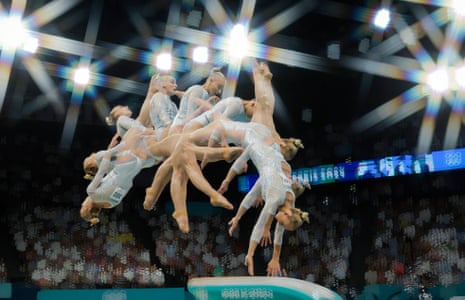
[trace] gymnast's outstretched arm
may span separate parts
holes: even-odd
[[[243,216],[248,210],[255,202],[258,196],[259,198],[261,191],[261,178],[259,177],[252,187],[243,199],[236,214],[229,222],[230,227],[228,232],[230,236],[232,236],[240,221]]]
[[[233,164],[230,168],[218,191],[218,192],[222,194],[226,192],[228,189],[230,183],[237,175],[242,173],[242,171],[247,164],[247,162],[249,159],[249,148],[246,148],[239,157],[235,160]]]
[[[153,95],[158,91],[156,87],[155,82],[159,76],[160,75],[156,74],[152,76],[149,84],[149,88],[147,92],[146,96],[140,110],[139,114],[136,119],[138,121],[146,127],[152,127],[152,123],[151,123],[149,111],[150,111],[150,101]]]

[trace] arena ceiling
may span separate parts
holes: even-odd
[[[273,81],[277,97],[276,120],[278,130],[285,136],[298,136],[313,147],[312,155],[321,156],[331,150],[333,160],[350,156],[368,156],[379,136],[389,137],[391,145],[398,145],[385,152],[425,152],[462,146],[463,108],[463,91],[459,88],[443,94],[433,93],[426,85],[426,73],[442,66],[449,68],[463,64],[463,43],[464,19],[451,13],[453,1],[413,0],[363,0],[355,1],[305,0],[297,1],[151,0],[53,0],[0,0],[1,17],[16,14],[26,23],[30,34],[38,38],[39,48],[34,55],[19,49],[0,48],[0,106],[2,119],[18,122],[23,120],[54,121],[62,126],[61,147],[66,148],[72,143],[75,128],[83,124],[104,125],[104,117],[115,104],[127,104],[137,112],[145,95],[150,77],[157,71],[153,64],[155,55],[161,51],[169,51],[175,56],[174,73],[180,89],[202,82],[211,66],[221,66],[228,79],[225,95],[236,95],[246,98],[253,98],[253,86],[250,79],[250,59],[234,64],[227,58],[225,36],[233,24],[245,20],[254,49],[250,56],[268,61],[274,76]],[[371,24],[373,13],[381,4],[393,9],[392,25],[384,32],[376,31]],[[93,85],[85,89],[73,87],[71,80],[72,68],[85,63],[91,68]],[[204,66],[194,64],[190,57],[192,48],[197,45],[208,46],[211,60]]]

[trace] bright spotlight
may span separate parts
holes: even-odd
[[[37,50],[39,46],[39,42],[37,38],[33,37],[29,37],[24,41],[23,48],[26,51],[30,53],[35,53]]]
[[[194,62],[199,63],[206,63],[208,60],[208,48],[203,46],[199,46],[193,49],[193,58]]]
[[[453,0],[451,6],[455,13],[460,16],[463,17],[465,17],[465,1],[461,0]]]
[[[237,58],[241,58],[247,55],[249,46],[248,43],[246,28],[241,24],[236,24],[231,31],[230,35],[229,44],[229,54],[233,57]]]
[[[90,79],[90,72],[88,68],[86,67],[80,67],[75,70],[73,79],[76,84],[83,86],[88,84]]]
[[[9,17],[0,19],[0,28],[3,28],[0,31],[0,46],[5,49],[15,49],[23,43],[27,35],[25,28],[22,23],[20,17]],[[9,28],[6,30],[4,29]]]
[[[429,74],[427,78],[427,83],[432,90],[439,93],[443,93],[447,91],[449,88],[449,77],[446,69],[437,69]]]
[[[385,30],[388,26],[391,20],[391,15],[389,10],[385,8],[382,8],[377,11],[374,17],[373,23],[378,29]]]
[[[172,58],[170,53],[160,53],[156,58],[156,67],[161,70],[167,71],[171,69],[172,65]]]

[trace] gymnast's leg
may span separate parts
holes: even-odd
[[[263,62],[261,62],[255,65],[253,72],[254,86],[256,100],[253,117],[252,116],[251,122],[255,122],[260,123],[266,126],[270,129],[272,133],[274,138],[278,141],[280,141],[280,137],[276,130],[273,118],[273,115],[275,103],[275,99],[274,94],[271,83],[272,73],[271,73],[267,64]]]
[[[173,154],[173,164],[175,169],[183,170],[185,174],[192,182],[194,186],[210,198],[210,203],[214,206],[222,207],[230,210],[234,208],[231,203],[222,195],[212,188],[209,182],[205,178],[198,164],[194,149],[197,147],[191,144],[186,140],[182,139],[177,146],[176,150]],[[223,153],[225,149],[219,148],[213,148],[203,147],[209,157],[213,153]],[[173,199],[173,201],[185,201],[185,192],[175,191],[176,196],[180,198]],[[178,176],[179,173],[173,173],[173,177]],[[173,182],[171,184],[173,187]]]
[[[173,172],[172,165],[172,158],[170,157],[162,163],[158,168],[153,179],[151,187],[146,189],[146,194],[145,199],[143,205],[144,209],[148,210],[152,210],[154,207],[164,189],[169,182]]]
[[[189,226],[187,210],[186,202],[187,192],[187,183],[188,178],[186,173],[175,163],[173,167],[172,175],[171,179],[170,192],[174,207],[174,211],[172,216],[176,221],[180,230],[185,233],[189,233]]]

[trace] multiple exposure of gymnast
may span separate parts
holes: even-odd
[[[176,91],[177,86],[174,77],[166,75],[152,77],[148,93],[137,119],[132,119],[130,110],[123,106],[117,106],[111,112],[109,120],[117,125],[117,132],[107,149],[93,153],[84,160],[83,166],[87,177],[92,179],[87,189],[88,196],[81,205],[81,217],[92,224],[97,224],[100,210],[118,205],[132,186],[133,179],[143,169],[161,163],[156,170],[152,184],[147,190],[143,205],[146,210],[153,209],[162,191],[170,182],[170,193],[174,206],[173,216],[182,232],[189,233],[189,224],[186,204],[188,179],[198,189],[208,196],[212,205],[232,210],[235,206],[223,196],[234,177],[245,170],[249,160],[254,164],[259,174],[258,181],[242,201],[235,216],[229,221],[231,235],[246,211],[260,198],[265,203],[251,235],[245,263],[250,275],[254,275],[253,257],[257,246],[271,243],[270,232],[272,222],[276,219],[273,254],[267,268],[268,274],[274,276],[281,274],[279,259],[284,230],[295,230],[308,221],[308,214],[295,207],[295,198],[309,185],[291,181],[291,167],[288,163],[303,146],[300,139],[284,139],[276,132],[273,115],[275,101],[271,83],[272,75],[266,63],[255,63],[253,74],[255,99],[248,100],[232,97],[221,100],[217,98],[225,82],[224,74],[214,68],[203,85],[196,85],[188,89],[184,93]],[[221,160],[234,162],[218,190],[213,189],[203,175],[201,170],[207,163]],[[169,98],[174,94],[182,96],[179,109]],[[117,143],[118,136],[122,140]]]

